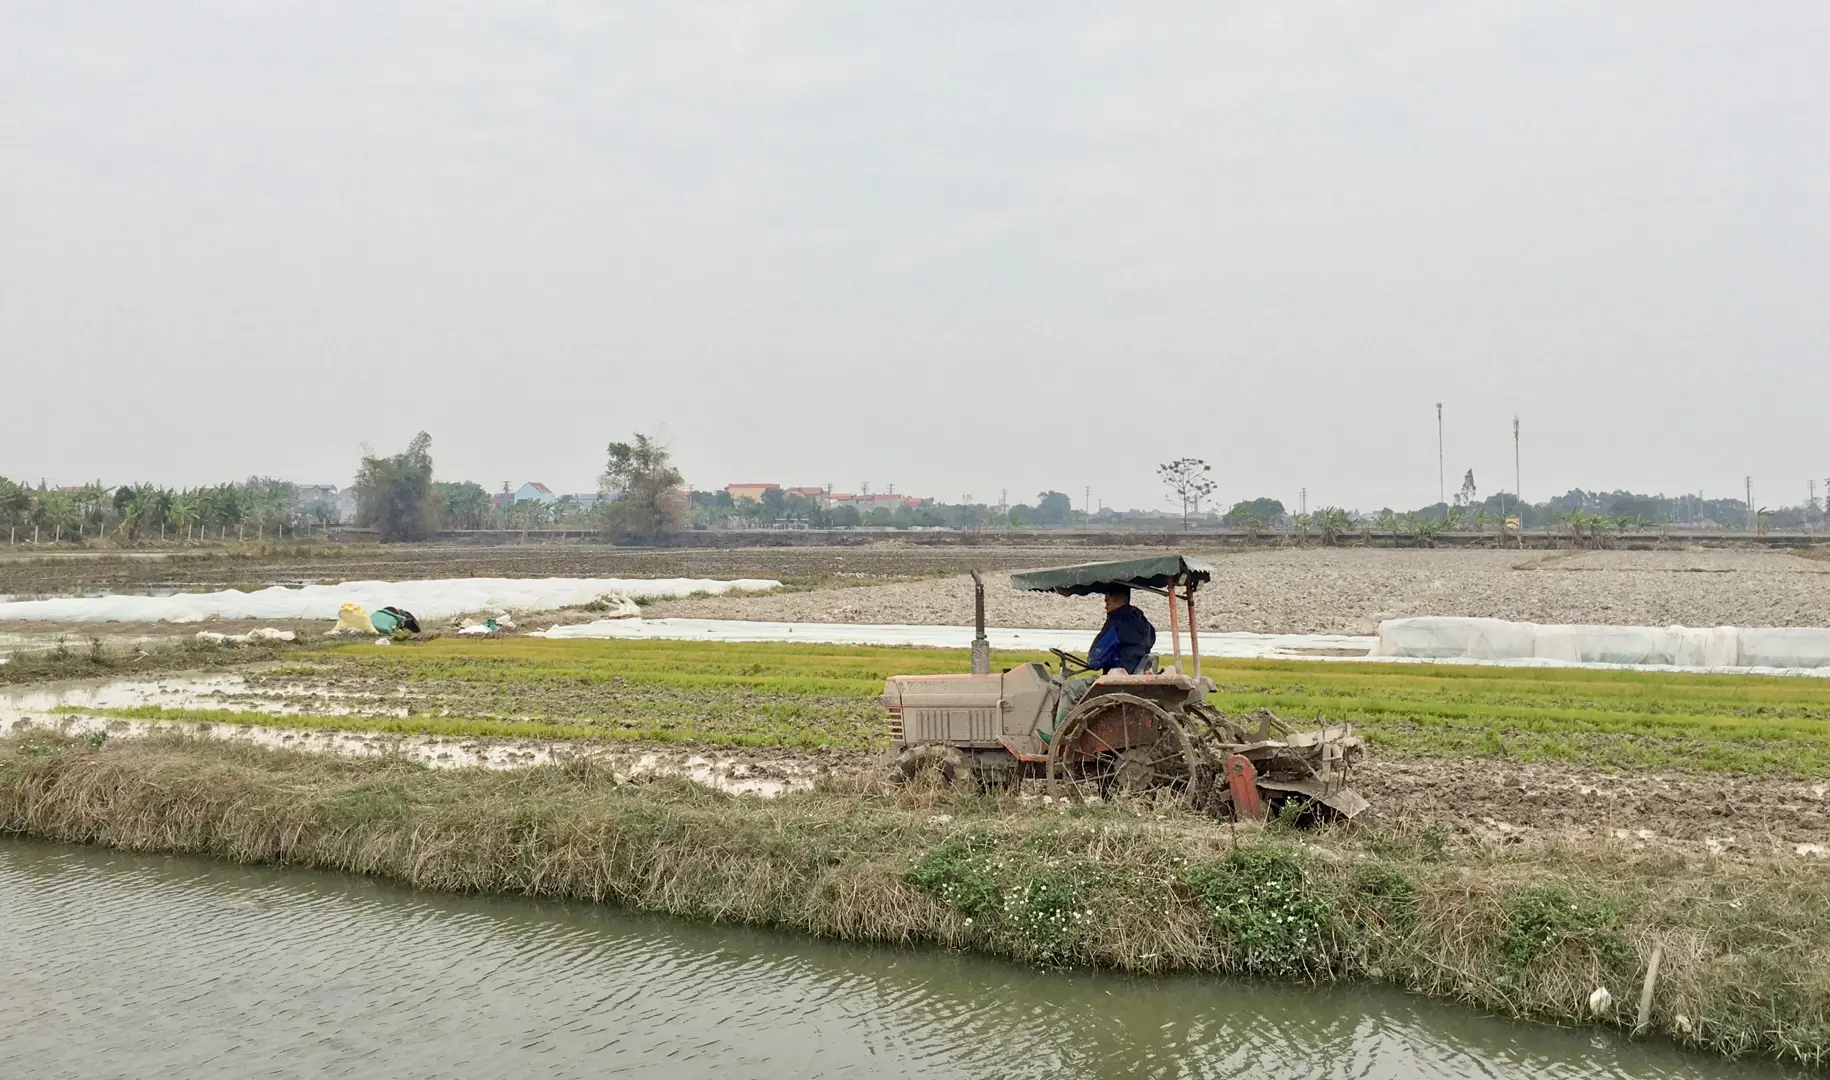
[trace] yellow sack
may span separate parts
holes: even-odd
[[[374,633],[369,613],[362,606],[352,602],[343,602],[340,607],[337,623],[331,634],[354,634],[369,635]]]

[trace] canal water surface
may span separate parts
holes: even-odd
[[[1507,1021],[1381,989],[1312,989],[1205,978],[1141,979],[1092,972],[1041,972],[965,955],[829,944],[790,936],[637,915],[606,907],[420,893],[367,879],[0,839],[0,1078],[534,1078],[1043,1077],[1560,1078],[1565,1077],[1766,1078],[1788,1073],[1683,1054],[1667,1044]]]

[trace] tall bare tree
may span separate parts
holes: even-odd
[[[1184,457],[1158,466],[1159,477],[1169,490],[1171,502],[1180,504],[1184,530],[1188,528],[1190,517],[1198,514],[1201,500],[1212,493],[1216,485],[1209,475],[1211,468],[1204,460],[1191,457]]]

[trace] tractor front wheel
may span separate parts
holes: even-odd
[[[896,759],[893,777],[903,784],[922,784],[945,790],[963,786],[972,778],[970,767],[964,756],[957,748],[943,744],[925,744],[906,748]]]

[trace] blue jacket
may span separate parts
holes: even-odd
[[[1139,609],[1127,604],[1109,613],[1088,654],[1088,662],[1093,669],[1101,671],[1117,668],[1134,673],[1154,647],[1156,633],[1153,626]]]

